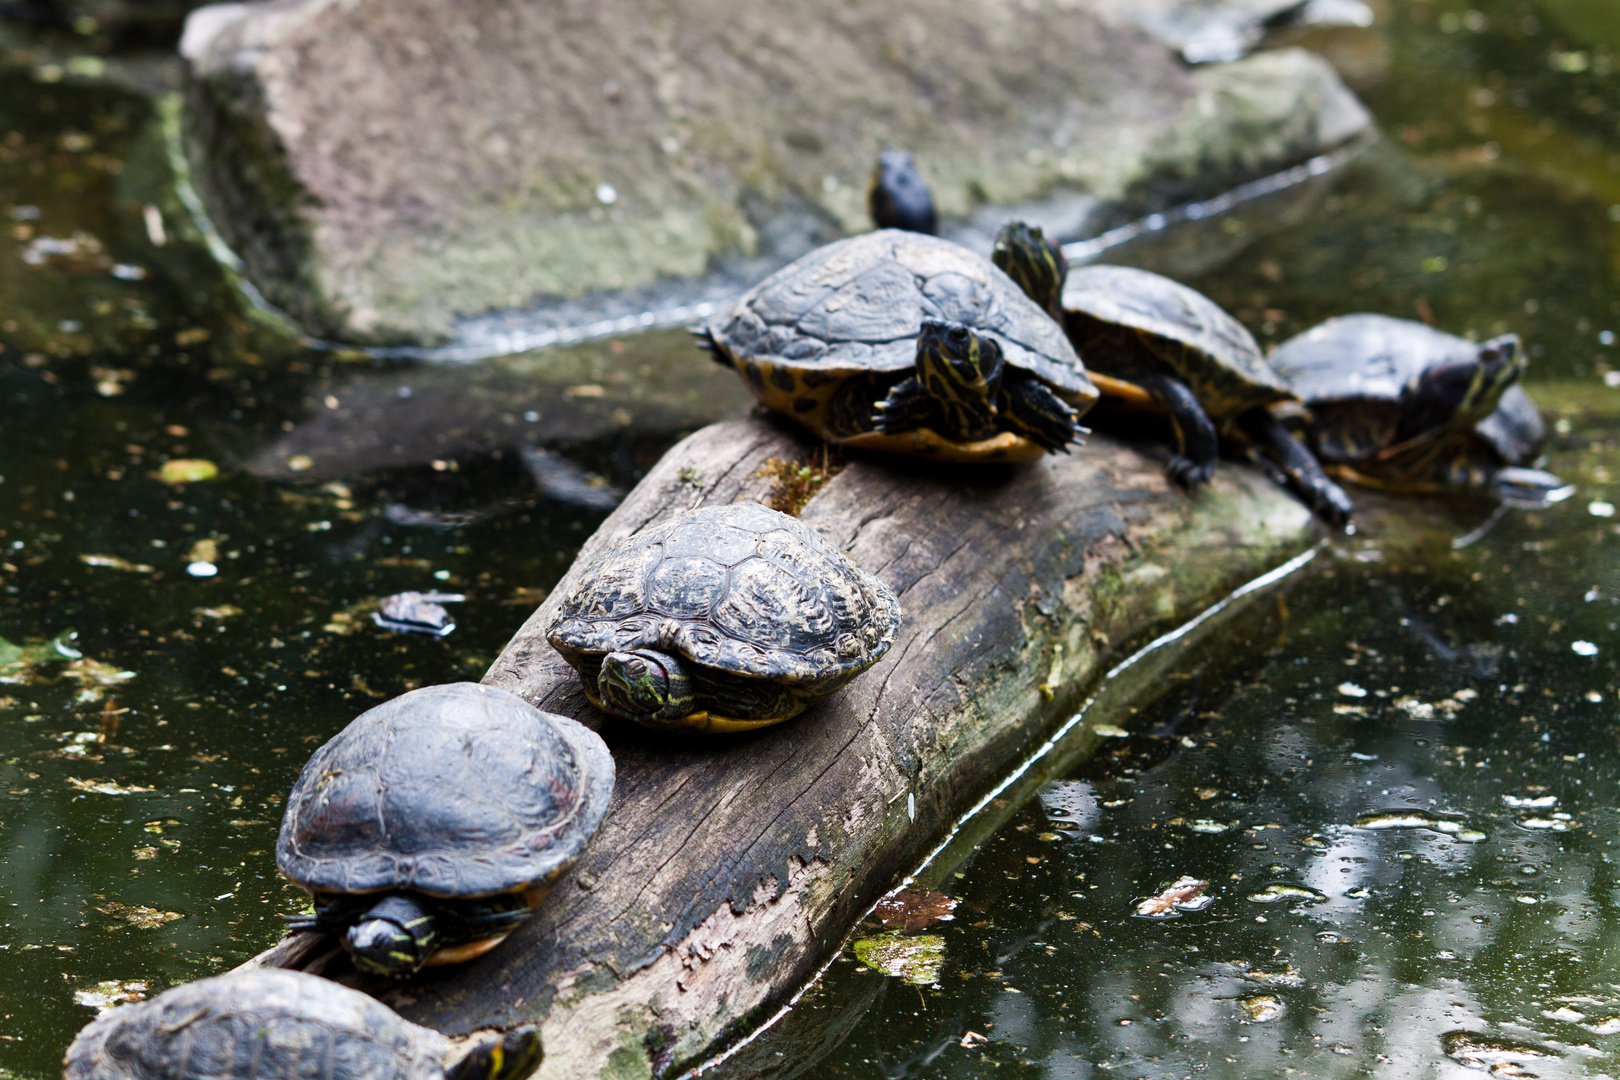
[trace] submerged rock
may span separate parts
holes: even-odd
[[[204,7],[191,15],[181,48],[190,74],[183,128],[194,181],[208,211],[258,287],[309,333],[358,342],[449,341],[468,320],[722,272],[745,282],[835,236],[868,228],[863,183],[881,146],[906,146],[932,184],[942,216],[964,222],[986,205],[1052,203],[1078,228],[1097,207],[1170,189],[1211,191],[1301,159],[1363,131],[1369,115],[1321,59],[1290,49],[1190,71],[1170,46],[1109,10],[1051,2],[1006,7],[956,0],[758,6],[735,0],[616,0],[591,6],[496,0],[471,7],[405,0],[275,0]]]

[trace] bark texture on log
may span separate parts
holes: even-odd
[[[1108,658],[1310,545],[1315,529],[1305,509],[1257,472],[1222,465],[1210,490],[1192,499],[1166,485],[1162,459],[1096,436],[1074,454],[1023,467],[945,467],[855,459],[814,496],[800,516],[898,593],[906,613],[893,651],[849,687],[790,722],[749,735],[678,738],[648,732],[594,711],[542,634],[554,607],[595,551],[673,512],[704,504],[768,499],[774,479],[760,474],[767,459],[810,460],[814,446],[766,418],[713,424],[673,448],[588,542],[567,576],[511,641],[484,679],[601,730],[615,754],[619,784],[607,819],[576,870],[507,942],[483,959],[392,987],[363,983],[410,1019],[452,1034],[540,1019],[548,1055],[540,1077],[647,1077],[704,1058],[785,1000],[835,949],[850,926],[984,790],[1076,708]],[[313,943],[288,940],[260,961],[308,965]],[[348,982],[341,960],[314,962]]]

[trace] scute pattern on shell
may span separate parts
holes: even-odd
[[[989,260],[950,242],[922,234],[890,229],[854,236],[818,248],[749,290],[712,329],[732,354],[768,364],[840,375],[859,371],[898,372],[915,367],[917,334],[924,318],[958,321],[997,341],[1009,366],[1030,371],[1061,389],[1090,395],[1094,392],[1061,328]]]
[[[745,503],[696,509],[660,522],[598,556],[583,572],[579,583],[561,606],[547,636],[554,643],[588,655],[646,647],[674,650],[709,668],[812,686],[831,682],[866,665],[892,642],[899,623],[899,604],[886,586],[848,561],[806,524],[758,504]]]
[[[277,862],[284,876],[308,889],[349,894],[401,888],[441,897],[478,897],[514,891],[542,883],[572,864],[602,819],[613,784],[613,762],[600,738],[573,720],[542,712],[509,692],[475,684],[461,683],[418,689],[363,713],[310,758],[291,793],[277,846]]]
[[[1255,338],[1241,323],[1203,294],[1159,274],[1124,266],[1094,265],[1070,270],[1062,297],[1063,309],[1082,312],[1101,320],[1156,335],[1184,345],[1183,362],[1192,366],[1182,373],[1202,399],[1199,383],[1219,374],[1236,375],[1251,386],[1250,405],[1292,396],[1287,385],[1267,363]]]
[[[174,1080],[193,1077],[246,1080],[441,1080],[452,1044],[436,1032],[408,1022],[368,995],[314,975],[269,968],[215,977],[177,987],[152,1000],[114,1009],[83,1028],[67,1052],[65,1080]]]

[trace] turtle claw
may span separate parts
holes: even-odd
[[[1172,457],[1165,471],[1175,483],[1190,492],[1211,481],[1215,464],[1211,461],[1199,461],[1177,454]]]
[[[1005,428],[1025,437],[1049,453],[1068,453],[1071,445],[1078,445],[1088,430],[1079,424],[1077,410],[1057,396],[1049,387],[1035,379],[1015,373],[1003,381],[998,400],[998,412]]]

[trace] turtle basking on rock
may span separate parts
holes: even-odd
[[[605,711],[654,728],[717,732],[746,730],[780,722],[842,686],[880,659],[894,642],[901,614],[899,602],[887,586],[855,565],[802,521],[756,503],[697,508],[659,522],[601,552],[585,569],[546,629],[547,640],[577,671],[586,697]]]
[[[811,252],[748,291],[717,321],[697,332],[698,340],[720,363],[736,368],[763,404],[793,419],[827,442],[947,461],[1031,461],[1074,444],[1084,431],[1078,421],[1098,396],[1081,361],[1059,327],[992,263],[958,245],[915,232],[886,229],[833,242]]]
[[[614,764],[601,738],[574,720],[541,711],[507,691],[470,682],[420,688],[363,713],[309,759],[289,797],[275,853],[281,874],[310,893],[315,914],[288,919],[291,929],[336,934],[359,968],[401,978],[425,966],[466,961],[491,949],[519,925],[579,856],[602,820],[613,788]]]
[[[406,1020],[369,995],[314,975],[274,967],[236,972],[175,987],[153,999],[109,1010],[82,1029],[65,1054],[64,1080],[457,1080],[521,1080],[537,1067],[543,1056],[537,1025],[526,1024],[504,1033],[485,1032],[458,1042]]]
[[[997,238],[992,259],[1062,326],[1076,349],[1085,357],[1090,376],[1106,398],[1166,414],[1176,443],[1167,471],[1173,480],[1192,490],[1211,479],[1222,435],[1234,436],[1256,447],[1285,483],[1327,522],[1343,524],[1352,510],[1349,499],[1299,441],[1274,418],[1269,407],[1296,397],[1285,381],[1269,366],[1248,330],[1207,297],[1162,275],[1130,267],[1093,265],[1070,271],[1059,246],[1022,221],[1004,226]]]
[[[1509,333],[1479,344],[1410,320],[1364,313],[1333,318],[1284,342],[1270,357],[1274,366],[1291,384],[1310,413],[1292,420],[1314,444],[1319,457],[1342,478],[1372,487],[1411,492],[1469,489],[1489,491],[1508,504],[1534,508],[1556,502],[1573,493],[1573,487],[1551,473],[1531,468],[1546,437],[1539,412],[1519,383],[1527,364],[1517,336]]]

